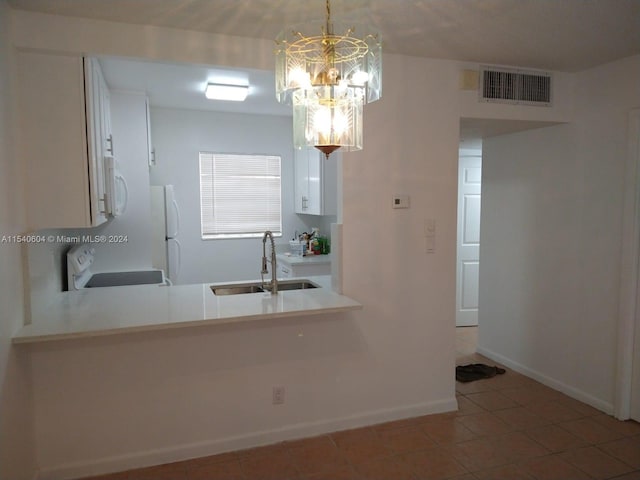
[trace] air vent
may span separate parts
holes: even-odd
[[[480,72],[481,83],[479,92],[481,101],[542,106],[550,106],[552,102],[551,91],[552,78],[550,74],[545,72],[482,66]]]

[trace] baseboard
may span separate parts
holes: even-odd
[[[335,419],[307,422],[290,425],[275,429],[253,432],[246,434],[166,448],[67,464],[58,466],[41,468],[35,480],[63,480],[110,473],[148,466],[157,465],[212,455],[225,452],[271,444],[283,441],[315,436],[327,433],[424,415],[434,414],[457,410],[457,403],[454,396],[449,399],[394,408],[377,410]]]
[[[478,346],[476,352],[517,372],[527,376],[549,387],[559,391],[579,401],[587,404],[609,415],[613,414],[613,404],[602,400],[574,387],[529,368],[499,354],[485,348]]]

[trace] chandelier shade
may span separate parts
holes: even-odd
[[[278,102],[293,105],[293,140],[295,148],[316,147],[327,155],[339,148],[350,151],[363,149],[363,105],[380,99],[382,91],[382,52],[380,35],[356,24],[335,24],[331,22],[329,2],[327,0],[327,18],[324,27],[319,27],[315,35],[304,35],[302,27],[294,27],[282,31],[276,40],[276,95]]]

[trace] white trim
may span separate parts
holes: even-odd
[[[62,480],[90,476],[179,461],[280,442],[319,435],[326,433],[418,416],[440,413],[457,410],[457,400],[453,398],[432,402],[410,405],[399,408],[381,409],[340,418],[295,424],[269,430],[259,431],[218,439],[141,452],[80,462],[41,469],[36,480]]]
[[[613,405],[576,388],[520,364],[490,350],[478,346],[476,352],[515,371],[533,379],[545,385],[593,407],[608,414],[612,414],[613,410]]]
[[[640,254],[639,246],[640,238],[640,109],[634,109],[629,114],[628,139],[628,153],[625,172],[623,223],[621,257],[621,276],[619,306],[615,403],[614,416],[621,420],[629,419],[632,387],[633,345],[636,325],[638,321],[638,273]]]

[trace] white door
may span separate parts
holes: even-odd
[[[459,158],[458,201],[457,258],[456,305],[456,326],[473,326],[478,324],[478,289],[480,222],[481,192],[481,155],[465,155],[461,154]]]

